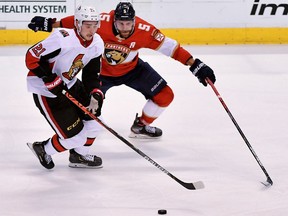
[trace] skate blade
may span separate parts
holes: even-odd
[[[33,143],[27,143],[27,145],[34,155],[38,158],[37,154],[36,153],[33,148]]]
[[[27,145],[29,148],[39,161],[41,165],[45,168],[50,170],[51,169],[55,166],[53,161],[52,159],[52,163],[51,161],[52,165],[50,164],[51,165],[45,164],[43,164],[43,160],[39,157],[38,156],[33,148],[33,143],[27,143]]]
[[[139,139],[157,139],[161,138],[161,136],[157,137],[152,137],[148,135],[142,134],[137,134],[133,132],[131,132],[128,137],[130,138]]]
[[[87,169],[99,169],[103,167],[102,165],[98,166],[89,166],[84,164],[78,163],[69,163],[69,165],[68,166],[72,168],[80,168],[84,169],[82,168]]]

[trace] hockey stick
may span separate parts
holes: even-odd
[[[160,165],[147,155],[137,148],[124,138],[111,128],[104,123],[98,118],[89,111],[88,111],[84,105],[83,105],[72,96],[67,91],[63,90],[62,93],[72,102],[86,114],[90,116],[92,119],[96,120],[99,124],[105,128],[119,139],[122,141],[140,155],[144,158],[163,172],[169,176],[184,187],[190,190],[193,190],[200,189],[204,188],[204,183],[201,181],[199,181],[191,183],[187,183],[182,181],[173,175]]]
[[[238,124],[230,111],[225,103],[223,99],[217,90],[215,86],[212,81],[207,78],[206,77],[206,82],[210,85],[220,101],[224,108],[228,114],[230,118],[234,124],[251,152],[259,165],[267,178],[266,182],[260,182],[266,186],[272,186],[273,184],[273,182],[265,168],[256,154],[256,153],[254,150],[246,137]]]

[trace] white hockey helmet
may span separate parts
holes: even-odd
[[[100,22],[100,18],[98,13],[95,7],[90,6],[86,6],[80,5],[78,6],[77,6],[75,11],[74,18],[74,23],[75,25],[78,29],[79,31],[81,28],[84,20],[85,21],[97,21],[99,27]],[[78,21],[78,25],[76,21],[76,19]]]

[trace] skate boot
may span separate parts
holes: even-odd
[[[46,153],[44,147],[44,145],[49,141],[48,140],[41,142],[27,143],[28,146],[36,157],[38,158],[42,166],[43,166],[47,169],[52,169],[54,167],[54,163],[51,156]]]
[[[144,139],[151,138],[158,138],[162,136],[162,131],[160,128],[154,127],[147,125],[146,125],[140,121],[140,116],[139,118],[137,113],[133,124],[131,128],[131,132],[129,136],[131,138],[140,138]]]
[[[75,150],[71,149],[70,151],[69,162],[70,160],[69,167],[76,168],[91,168],[93,169],[98,168],[102,168],[102,160],[101,158],[96,156],[97,155],[92,155],[88,154],[84,156],[85,155],[82,155],[78,154]]]

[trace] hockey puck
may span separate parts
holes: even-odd
[[[167,214],[167,210],[163,209],[159,209],[161,210],[158,210],[158,214],[162,215]]]

